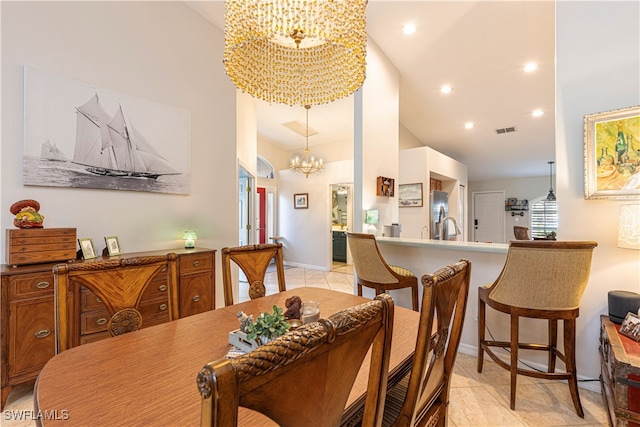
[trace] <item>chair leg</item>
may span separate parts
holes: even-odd
[[[486,306],[484,302],[479,295],[478,300],[478,347],[477,368],[477,372],[482,374],[483,365],[484,351],[482,346],[485,340],[485,318]]]
[[[551,318],[548,322],[548,342],[549,346],[548,363],[548,373],[555,373],[556,362],[557,346],[557,320]]]
[[[359,283],[357,283],[357,294],[358,296],[362,296],[362,285]]]
[[[510,375],[511,379],[510,384],[510,408],[515,411],[516,389],[517,378],[519,339],[519,317],[517,311],[511,312],[511,323],[510,327],[511,331],[510,346],[511,359],[510,366]]]
[[[577,372],[575,360],[575,334],[576,318],[568,319],[563,320],[564,330],[564,348],[566,371],[571,374],[571,378],[568,380],[571,395],[577,415],[584,419],[584,412],[580,400],[577,382]]]

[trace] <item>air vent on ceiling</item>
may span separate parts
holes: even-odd
[[[282,125],[293,131],[301,136],[306,137],[306,127],[305,123],[302,123],[298,121],[294,121],[290,122],[284,123]],[[319,132],[311,127],[308,128],[309,133],[309,137],[317,134]]]
[[[515,126],[511,126],[511,127],[496,129],[496,133],[498,134],[502,134],[507,133],[514,132],[517,130]]]

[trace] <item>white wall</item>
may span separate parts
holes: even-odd
[[[45,227],[77,227],[78,237],[92,237],[99,252],[104,246],[103,236],[117,235],[125,252],[182,247],[181,235],[185,229],[194,229],[198,235],[197,246],[219,249],[237,241],[236,230],[236,196],[235,89],[225,74],[222,62],[223,34],[182,2],[1,2],[2,84],[1,176],[0,219],[2,228],[13,228],[9,206],[17,200],[31,198],[40,201]],[[23,68],[25,64],[90,83],[132,96],[186,110],[191,112],[191,194],[185,195],[92,189],[22,186],[23,116]],[[217,271],[217,303],[222,301],[221,276]],[[3,261],[5,245],[3,241],[1,248]]]
[[[362,231],[363,224],[357,220],[363,217],[363,210],[378,209],[380,216],[379,230],[385,225],[398,222],[398,211],[397,192],[399,161],[399,72],[370,39],[367,46],[367,77],[359,95],[356,99],[355,142],[354,141],[355,157],[354,215],[354,231]],[[393,178],[395,182],[394,197],[376,196],[376,180],[378,176]],[[362,138],[357,138],[360,131]]]
[[[607,312],[607,293],[611,290],[623,290],[640,292],[640,251],[617,248],[616,241],[619,206],[625,202],[610,200],[585,200],[583,190],[583,115],[640,104],[640,27],[637,20],[640,15],[640,3],[619,1],[577,2],[561,1],[556,3],[556,116],[556,128],[557,196],[559,213],[559,233],[564,240],[597,240],[598,246],[594,252],[590,281],[582,301],[577,334],[578,372],[596,379],[600,372],[598,352],[599,315]]]
[[[330,185],[337,183],[348,183],[353,182],[353,160],[327,163],[323,171],[306,178],[301,174],[288,169],[278,172],[279,233],[283,238],[282,242],[284,247],[283,254],[286,264],[328,271],[331,269],[331,190]],[[298,193],[308,193],[308,209],[293,209],[293,196]]]

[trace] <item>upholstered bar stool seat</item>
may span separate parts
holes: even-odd
[[[418,290],[418,278],[410,271],[402,267],[387,264],[380,253],[374,235],[370,234],[356,233],[346,232],[349,245],[357,278],[357,287],[358,295],[362,297],[362,287],[364,286],[375,290],[376,295],[390,291],[407,288],[411,288],[412,300],[412,307],[414,311],[419,311]]]
[[[500,366],[510,372],[510,408],[515,409],[517,375],[544,379],[567,380],[575,409],[580,418],[584,416],[578,392],[575,348],[576,334],[576,320],[579,315],[579,305],[588,282],[593,249],[597,246],[597,242],[535,241],[518,241],[510,242],[506,261],[502,271],[494,283],[478,289],[478,372],[482,372],[484,352]],[[486,319],[486,306],[510,315],[510,341],[485,340]],[[547,320],[548,324],[548,342],[544,344],[519,342],[519,317]],[[519,367],[519,350],[543,351],[548,353],[547,372]],[[557,347],[557,320],[563,320],[563,349]],[[504,354],[509,354],[508,361],[502,359],[494,351],[495,347],[505,349]],[[565,372],[556,372],[556,358],[565,363]]]

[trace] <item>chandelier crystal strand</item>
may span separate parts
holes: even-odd
[[[307,179],[310,174],[319,173],[324,168],[323,159],[316,159],[312,156],[310,157],[310,152],[308,140],[309,136],[309,121],[308,117],[310,105],[305,105],[306,113],[306,146],[303,157],[302,159],[297,156],[293,159],[292,159],[290,168],[293,170],[304,174]]]
[[[366,0],[225,0],[225,44],[224,61],[226,73],[238,88],[268,102],[302,106],[323,104],[348,96],[360,88],[365,79],[366,59]]]

